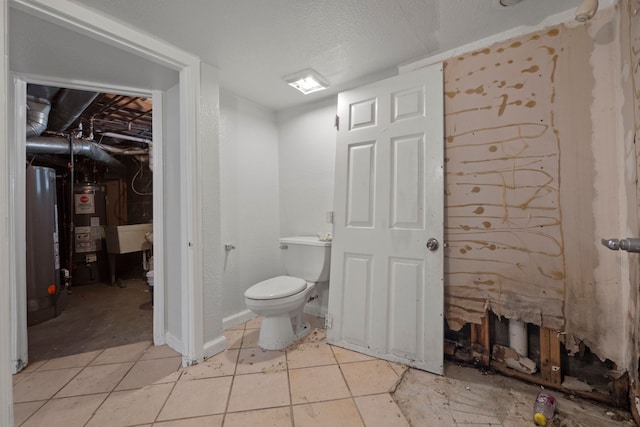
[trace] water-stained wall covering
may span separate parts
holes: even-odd
[[[485,311],[558,330],[571,352],[574,342],[584,342],[603,360],[607,358],[630,369],[629,330],[637,318],[633,295],[629,265],[640,264],[640,256],[611,251],[600,244],[600,239],[638,232],[636,191],[637,161],[633,140],[633,93],[630,76],[638,77],[639,39],[627,51],[621,47],[638,24],[628,0],[599,12],[590,24],[567,23],[446,60],[444,69],[445,89],[445,231],[448,244],[445,254],[445,313],[449,328],[458,329],[465,323],[480,323]]]
[[[562,216],[559,200],[559,138],[553,115],[557,82],[556,77],[559,58],[563,54],[559,28],[548,30],[449,60],[445,65],[446,205],[448,254],[447,320],[453,328],[469,320],[478,321],[487,308],[498,314],[561,329],[564,323],[563,307],[565,286],[564,247],[561,224]]]

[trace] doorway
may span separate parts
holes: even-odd
[[[153,339],[153,166],[151,162],[153,149],[153,106],[150,97],[71,89],[30,83],[27,87],[26,142],[26,293],[28,336],[28,361],[34,362]]]

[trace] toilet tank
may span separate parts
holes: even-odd
[[[330,262],[331,246],[331,242],[320,241],[316,236],[295,236],[295,237],[280,238],[280,245],[282,250],[284,265],[288,275],[295,277],[301,278],[309,282],[323,282],[329,280]]]

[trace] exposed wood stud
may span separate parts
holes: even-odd
[[[549,383],[557,385],[561,385],[562,381],[562,373],[560,368],[561,364],[560,343],[556,331],[548,328],[540,327],[540,370],[542,378]]]

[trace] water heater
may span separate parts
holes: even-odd
[[[74,225],[72,269],[73,284],[78,285],[93,283],[106,279],[107,269],[107,260],[103,245],[104,233],[104,228],[106,224],[106,190],[104,185],[89,183],[76,183],[74,187],[72,204],[73,208],[73,221]]]
[[[52,318],[58,315],[60,311],[59,301],[61,293],[60,261],[56,189],[56,176],[54,168],[28,166],[26,170],[26,273],[27,289],[27,321],[28,325],[36,324]]]

